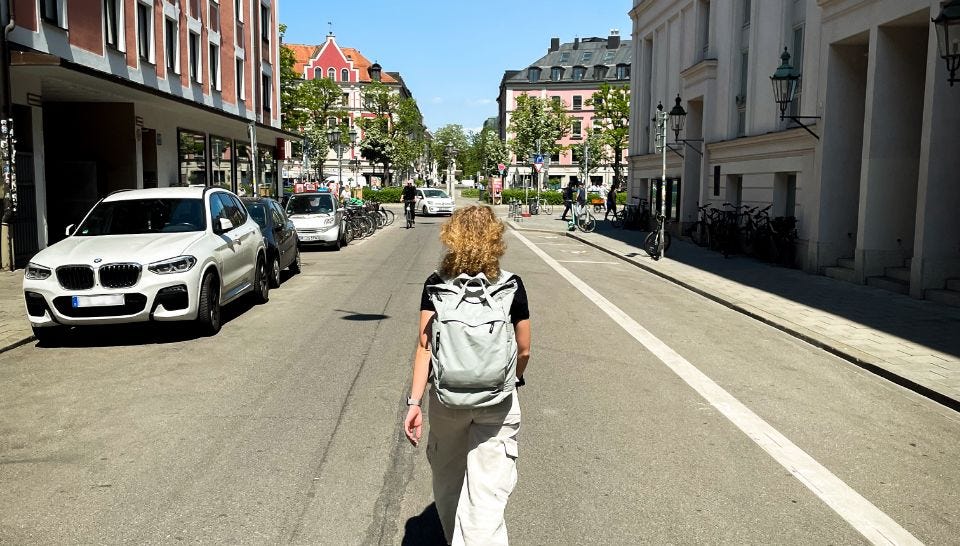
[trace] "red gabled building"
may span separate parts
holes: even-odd
[[[362,100],[362,89],[376,80],[393,89],[403,97],[407,98],[413,96],[398,72],[384,72],[378,63],[373,63],[356,48],[342,47],[336,42],[335,34],[330,33],[323,44],[317,45],[293,44],[282,44],[293,51],[295,59],[294,69],[303,79],[330,78],[343,89],[344,103],[343,108],[347,113],[350,127],[355,129],[358,135],[357,144],[343,150],[342,164],[343,182],[355,181],[362,185],[383,185],[381,166],[369,163],[360,156],[359,142],[363,137],[363,131],[356,122],[362,117],[373,117],[372,113],[364,108]],[[331,151],[324,164],[324,173],[327,178],[337,178],[338,160],[335,151]],[[284,163],[285,178],[298,178],[300,174],[299,163],[295,158]]]

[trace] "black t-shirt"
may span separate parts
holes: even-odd
[[[517,290],[514,296],[510,311],[511,320],[514,325],[520,321],[530,319],[527,296],[522,279],[517,275],[512,275],[517,282]],[[421,311],[435,311],[435,308],[428,295],[427,286],[438,284],[444,282],[437,273],[433,273],[426,281],[423,288],[420,307]]]
[[[402,193],[402,199],[409,201],[415,200],[416,196],[416,189],[412,186],[404,186]]]

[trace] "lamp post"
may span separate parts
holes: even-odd
[[[674,133],[676,143],[682,143],[702,156],[703,154],[699,149],[690,144],[690,142],[702,142],[702,139],[680,139],[679,134],[683,131],[685,124],[685,120],[687,113],[682,106],[682,100],[679,93],[675,100],[675,104],[668,114],[671,128]],[[683,156],[675,151],[678,155]]]
[[[445,149],[447,160],[447,171],[448,169],[447,184],[448,196],[453,197],[453,161],[457,154],[457,151],[452,144],[447,144]]]
[[[664,255],[665,246],[666,204],[667,157],[667,152],[668,146],[666,133],[669,114],[665,112],[662,103],[658,103],[656,117],[656,141],[657,151],[661,153],[662,171],[660,189],[660,214],[665,221],[657,222],[659,231],[658,248],[656,249],[654,259],[657,260]]]
[[[949,74],[948,81],[951,87],[960,80],[956,73],[960,68],[960,0],[951,0],[943,5],[941,11],[937,17],[932,20],[936,27],[939,54],[946,63]]]
[[[819,136],[800,120],[807,119],[820,119],[820,116],[809,116],[787,115],[786,112],[796,97],[796,93],[800,82],[800,73],[790,63],[790,55],[786,46],[781,56],[781,64],[770,78],[773,88],[775,101],[779,106],[781,121],[788,118],[802,127],[813,136],[819,140]]]
[[[335,147],[338,163],[338,184],[342,176],[342,151],[341,132],[339,126],[334,126],[329,129],[327,133],[329,143],[331,147]]]

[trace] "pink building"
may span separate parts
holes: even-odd
[[[560,102],[565,107],[566,113],[574,119],[568,135],[560,143],[569,149],[552,157],[546,171],[550,185],[564,185],[571,181],[579,181],[582,176],[580,151],[571,148],[583,143],[592,126],[593,108],[586,103],[602,83],[625,86],[629,84],[632,50],[630,40],[621,40],[618,31],[612,30],[607,38],[587,38],[561,44],[559,38],[552,38],[546,54],[523,69],[506,71],[500,83],[498,124],[501,138],[510,139],[509,124],[519,95],[525,94]],[[516,185],[529,176],[529,158],[511,157],[510,180]],[[589,185],[609,185],[613,176],[612,166],[606,164],[591,173]],[[626,166],[626,149],[622,163]]]
[[[14,233],[17,262],[21,263],[36,251],[61,238],[66,225],[77,222],[98,198],[120,189],[196,184],[220,185],[242,194],[276,195],[279,191],[278,160],[282,157],[284,140],[298,137],[280,130],[278,0],[12,0],[12,11],[1,7],[2,23],[13,22],[13,31],[9,34],[11,99],[9,107],[17,135],[18,209]]]

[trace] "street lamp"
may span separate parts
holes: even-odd
[[[956,75],[960,65],[960,0],[951,0],[943,6],[939,15],[932,21],[936,27],[939,54],[946,63],[949,74],[948,81],[952,87],[954,83],[960,82],[960,78]]]
[[[770,77],[773,88],[775,101],[779,106],[781,121],[788,118],[802,127],[814,137],[820,139],[809,127],[800,120],[805,119],[820,119],[820,116],[803,116],[787,115],[786,113],[791,104],[795,100],[800,81],[800,73],[790,63],[790,54],[785,46],[784,50],[780,57],[782,62],[774,74]]]
[[[702,142],[702,139],[680,139],[679,134],[683,131],[687,114],[681,104],[682,100],[679,93],[675,100],[675,105],[668,114],[671,127],[675,135],[675,142],[681,142],[702,156],[703,154],[699,149],[688,143],[690,142]],[[679,155],[683,156],[674,150]]]
[[[338,167],[338,185],[342,179],[342,151],[341,132],[339,126],[334,126],[329,129],[327,133],[329,143],[331,147],[335,147],[337,153]]]
[[[457,154],[457,151],[452,144],[447,144],[445,148],[447,160],[447,171],[448,169],[447,184],[448,194],[451,198],[453,195],[453,161]]]

